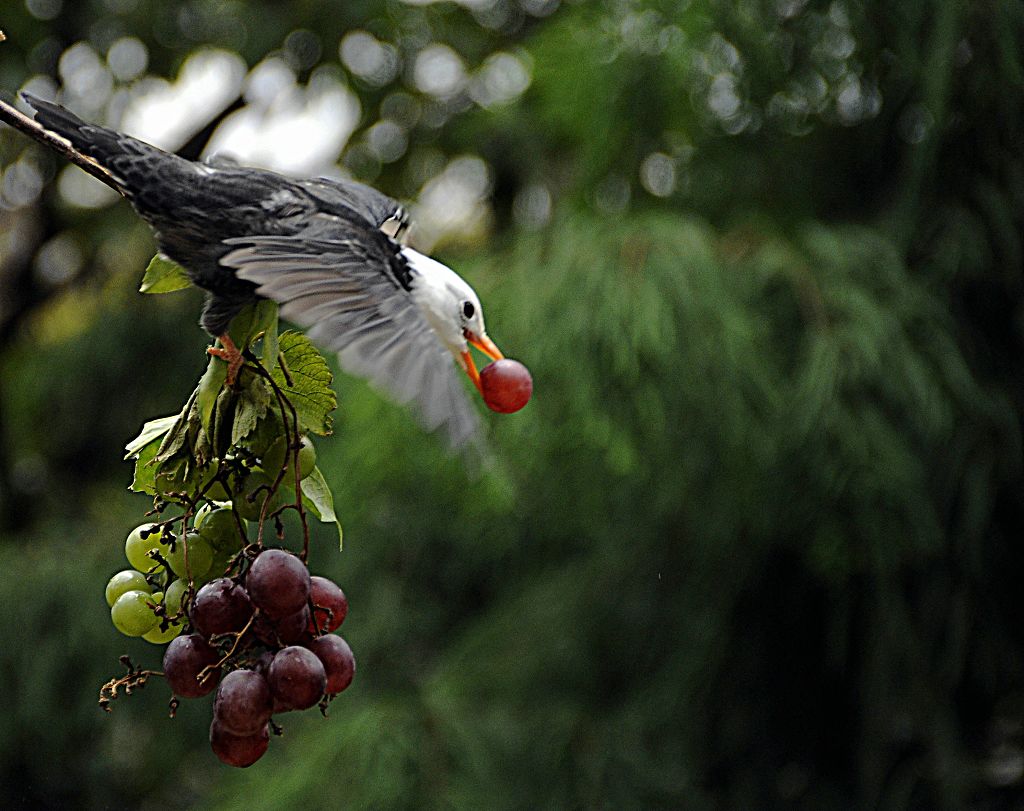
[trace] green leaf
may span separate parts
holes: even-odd
[[[174,458],[158,464],[154,479],[154,486],[157,494],[169,500],[177,500],[177,494],[184,493],[194,489],[191,485],[190,478],[190,461],[188,457],[183,456]]]
[[[339,535],[339,549],[343,548],[343,529],[334,511],[333,496],[329,486],[319,469],[315,466],[312,473],[301,481],[301,486],[304,504],[324,523],[336,523]]]
[[[250,377],[246,386],[239,394],[232,426],[231,443],[236,444],[250,435],[256,428],[259,421],[266,415],[273,398],[273,394],[264,378]]]
[[[332,432],[333,421],[330,414],[337,406],[337,396],[331,387],[332,375],[325,359],[307,337],[294,331],[288,331],[280,335],[281,365],[272,372],[275,381],[295,407],[300,423],[300,429],[324,436]]]
[[[198,388],[193,392],[170,428],[165,435],[155,458],[160,462],[165,461],[185,447],[189,438],[190,423],[193,417],[198,421],[198,413],[196,407]]]
[[[263,343],[261,357],[262,362],[267,371],[272,373],[276,367],[280,350],[279,347],[279,323],[276,317],[276,308],[275,310],[275,317],[264,333]]]
[[[125,446],[126,454],[123,459],[127,460],[137,454],[154,439],[161,437],[171,428],[178,419],[178,414],[153,420],[145,423],[139,435]]]
[[[151,260],[145,271],[139,292],[152,294],[173,292],[191,286],[191,282],[183,268],[179,265],[161,254],[157,254]]]
[[[154,461],[160,445],[160,436],[153,438],[136,452],[136,458],[133,481],[129,488],[133,491],[152,495],[156,495],[155,482],[156,467]]]
[[[266,299],[262,299],[252,305],[246,306],[232,321],[229,327],[229,333],[236,346],[242,351],[261,335],[268,333],[273,329],[276,334],[276,328],[278,308],[275,302]]]
[[[210,436],[210,423],[214,405],[226,379],[227,371],[227,363],[211,355],[207,368],[198,385],[196,395],[201,423],[205,433]]]

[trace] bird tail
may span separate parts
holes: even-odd
[[[91,159],[111,177],[103,180],[131,199],[151,181],[154,166],[159,164],[167,169],[178,163],[189,164],[185,160],[139,140],[105,127],[85,122],[64,107],[38,98],[28,93],[22,93],[22,97],[35,111],[35,121],[47,130],[66,139],[77,152]],[[45,143],[44,139],[34,136]]]

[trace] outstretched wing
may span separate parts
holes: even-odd
[[[296,181],[298,185],[317,200],[323,210],[330,213],[343,214],[350,211],[383,231],[389,236],[397,240],[403,237],[409,226],[409,217],[407,212],[396,200],[369,186],[350,180],[333,180],[321,178],[317,179]]]
[[[366,378],[400,404],[410,404],[419,421],[429,430],[443,429],[452,448],[461,449],[479,437],[479,419],[462,386],[451,355],[433,332],[401,280],[408,278],[408,270],[396,244],[379,229],[321,213],[303,232],[287,236],[268,235],[232,238],[225,243],[235,248],[221,259],[221,264],[234,269],[237,277],[256,284],[259,295],[279,303],[281,316],[305,329],[310,339],[329,350],[337,351],[340,364],[349,373]]]

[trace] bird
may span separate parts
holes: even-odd
[[[455,452],[479,442],[480,420],[457,376],[456,366],[462,369],[482,395],[480,376],[469,349],[472,345],[494,361],[504,356],[487,334],[481,302],[472,287],[448,266],[403,244],[411,222],[407,211],[395,199],[357,181],[320,178],[295,179],[268,170],[242,166],[229,159],[191,161],[104,126],[88,123],[61,105],[21,93],[34,112],[34,122],[0,101],[0,118],[67,157],[120,193],[154,232],[160,253],[182,267],[192,283],[206,292],[199,324],[219,343],[207,351],[228,363],[228,383],[233,383],[243,360],[227,329],[241,309],[263,297],[278,303],[280,316],[304,329],[311,341],[337,354],[341,369],[365,379],[397,403],[409,406],[425,430],[442,432]]]

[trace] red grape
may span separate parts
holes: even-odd
[[[198,631],[208,638],[217,634],[242,631],[254,611],[246,590],[228,578],[218,578],[205,585],[197,592],[191,614],[192,621]]]
[[[294,555],[282,549],[267,549],[258,556],[251,566],[246,579],[246,584],[252,603],[258,607],[272,620],[296,613],[307,603],[310,593],[310,575],[304,563]]]
[[[243,768],[252,765],[266,752],[269,744],[269,731],[266,723],[254,735],[242,736],[235,735],[227,731],[215,718],[210,725],[210,741],[212,750],[220,760],[228,765]]]
[[[220,658],[216,650],[198,633],[177,637],[169,643],[164,655],[163,662],[164,674],[174,694],[183,698],[196,698],[210,693],[217,685],[220,672],[213,670],[200,684],[198,680],[199,674],[204,668],[216,664]]]
[[[266,645],[275,648],[288,645],[303,644],[312,640],[311,621],[308,606],[304,606],[299,612],[272,620],[262,614],[258,615],[253,623],[253,631],[257,638]]]
[[[352,681],[355,673],[356,663],[349,645],[342,637],[330,634],[317,638],[307,646],[323,664],[327,677],[326,694],[333,695],[339,693],[348,687]]]
[[[327,680],[325,669],[319,658],[306,648],[295,646],[284,648],[276,654],[269,668],[268,680],[272,694],[275,700],[275,709],[306,709],[315,705],[324,696]]]
[[[269,686],[264,676],[254,670],[240,669],[229,673],[223,678],[218,686],[214,702],[214,720],[226,731],[237,736],[250,736],[258,733],[270,719],[272,711],[272,700]]]
[[[304,606],[300,611],[274,621],[274,626],[280,642],[288,645],[303,644],[312,640],[313,636],[312,628],[312,622],[308,606]]]
[[[272,663],[274,656],[274,652],[269,650],[261,653],[254,665],[255,670],[266,678],[269,671],[270,664]]]
[[[524,407],[530,399],[533,389],[532,378],[527,368],[519,362],[511,359],[501,359],[485,366],[480,372],[480,379],[482,395],[487,406],[494,411],[501,413],[513,413]]]
[[[266,645],[275,648],[289,645],[304,644],[312,640],[314,633],[310,630],[311,624],[309,608],[305,606],[296,613],[272,620],[262,614],[258,615],[253,624],[253,630],[257,638]]]
[[[338,628],[342,623],[347,615],[348,607],[347,599],[342,589],[329,579],[319,576],[312,576],[311,581],[311,600],[314,606],[314,614],[320,633],[328,633]],[[310,632],[317,632],[311,620],[309,627]]]

